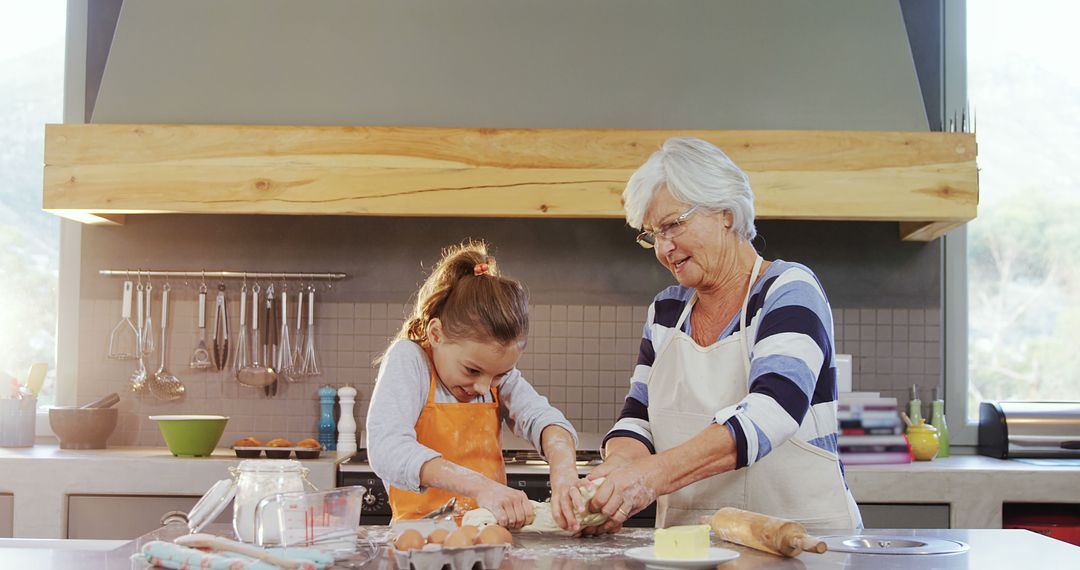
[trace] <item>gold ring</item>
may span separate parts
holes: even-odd
[[[621,506],[620,508],[616,509],[618,513],[623,515],[624,518],[629,518],[629,513],[625,511]]]

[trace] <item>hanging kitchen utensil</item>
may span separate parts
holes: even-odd
[[[178,378],[170,373],[166,368],[168,299],[171,286],[167,283],[163,286],[162,300],[161,335],[160,350],[161,354],[159,368],[148,383],[151,393],[156,397],[163,400],[174,400],[183,396],[185,388]]]
[[[241,286],[240,303],[240,315],[239,326],[236,338],[236,349],[233,364],[234,377],[239,379],[239,375],[242,370],[250,365],[250,353],[247,336],[246,311],[247,302],[246,298],[247,292],[247,287],[246,282]]]
[[[238,382],[244,385],[254,387],[264,387],[276,380],[276,374],[274,370],[263,364],[263,339],[259,333],[260,290],[257,284],[252,287],[252,308],[251,317],[252,325],[251,330],[252,340],[250,348],[252,359],[248,366],[241,369],[237,375]]]
[[[136,392],[140,392],[145,389],[147,377],[147,372],[144,360],[144,353],[142,348],[145,344],[144,338],[155,334],[152,330],[143,327],[144,319],[144,312],[149,312],[149,307],[144,307],[143,287],[140,281],[136,288],[138,325],[137,329],[138,335],[137,366],[130,378],[131,391]]]
[[[206,338],[206,324],[205,319],[206,297],[207,289],[205,283],[202,283],[199,288],[198,299],[198,325],[196,346],[193,351],[189,364],[190,368],[201,369],[205,369],[212,366],[210,352],[207,345]]]
[[[278,340],[278,348],[275,369],[279,375],[289,382],[294,382],[298,380],[292,365],[293,353],[290,341],[290,335],[288,321],[287,301],[288,297],[287,286],[283,285],[280,302],[281,308],[281,319],[280,332]]]
[[[303,376],[318,376],[320,373],[316,359],[314,331],[314,287],[310,285],[308,295],[308,316],[303,363],[300,371]]]
[[[277,360],[277,333],[274,288],[272,284],[267,287],[267,293],[265,309],[266,315],[264,330],[264,350],[263,355],[264,361],[269,368],[274,369],[275,375],[274,380],[263,389],[267,397],[276,397],[278,379],[275,364]]]
[[[138,340],[138,331],[131,319],[133,283],[129,280],[125,280],[123,286],[122,311],[122,318],[114,327],[110,333],[108,353],[108,358],[119,359],[135,359],[139,349]]]
[[[137,306],[136,317],[134,323],[137,335],[136,338],[136,354],[141,355],[143,343],[143,338],[148,332],[143,330],[144,320],[144,305],[143,286],[140,277],[136,285],[135,290],[136,308]]]
[[[153,353],[155,346],[152,318],[151,313],[152,285],[148,277],[144,290],[145,300],[145,320],[142,326],[142,330],[145,331],[141,339],[142,343],[141,347],[141,351],[144,356],[149,356]]]
[[[226,368],[229,352],[228,317],[224,283],[219,283],[215,303],[212,336],[212,358],[215,369],[220,370]]]
[[[291,356],[291,368],[293,373],[292,377],[294,381],[299,380],[303,376],[301,372],[303,361],[303,354],[304,344],[302,331],[304,296],[303,286],[301,282],[297,296],[297,315],[295,329],[293,352]]]

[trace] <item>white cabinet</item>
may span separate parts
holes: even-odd
[[[14,506],[14,497],[10,494],[0,494],[0,538],[13,538]]]
[[[66,537],[70,539],[131,539],[161,527],[162,516],[170,511],[188,512],[198,500],[198,496],[92,495],[68,495]],[[232,509],[227,507],[215,522],[231,523]]]

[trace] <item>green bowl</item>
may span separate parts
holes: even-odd
[[[229,418],[225,416],[203,415],[156,415],[148,418],[155,421],[170,451],[176,456],[191,456],[198,457],[211,455],[222,435]]]

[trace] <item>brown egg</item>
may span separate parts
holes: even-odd
[[[481,530],[477,538],[477,544],[510,544],[512,541],[511,533],[506,529],[498,525],[490,525]]]
[[[463,527],[462,529],[451,532],[445,539],[443,546],[446,548],[461,548],[473,546],[473,541]]]
[[[479,533],[479,529],[475,526],[469,525],[462,525],[459,530],[467,534],[469,538],[470,542],[474,544]]]
[[[418,550],[424,547],[425,541],[423,535],[418,531],[414,529],[405,529],[394,541],[394,546],[396,550],[401,551]]]
[[[441,528],[437,528],[431,532],[427,538],[427,542],[430,544],[443,544],[450,532]]]

